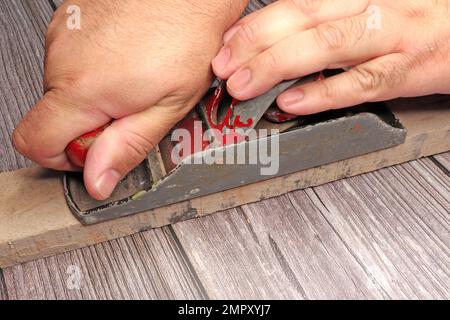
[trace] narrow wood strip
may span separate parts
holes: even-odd
[[[3,270],[10,299],[201,299],[205,298],[204,294],[197,290],[198,286],[185,261],[181,257],[169,231],[165,228],[141,233],[134,236],[108,242],[94,246],[23,264]]]

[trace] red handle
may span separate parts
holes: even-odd
[[[75,165],[79,167],[83,168],[85,164],[87,154],[92,144],[96,139],[109,125],[109,124],[90,132],[85,134],[76,139],[69,144],[66,149],[66,153],[70,161]]]

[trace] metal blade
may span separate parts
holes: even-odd
[[[248,123],[252,118],[252,125],[247,128],[247,130],[252,129],[256,126],[263,116],[267,110],[273,103],[280,94],[285,91],[299,81],[299,79],[296,79],[283,82],[276,86],[274,88],[262,95],[253,99],[241,102],[237,105],[236,105],[234,109],[232,123],[236,120],[237,115],[240,117],[240,121]]]
[[[285,91],[291,87],[295,85],[303,84],[314,81],[318,75],[311,75],[306,77],[293,80],[285,81],[279,84],[269,91],[262,95],[253,99],[246,101],[244,101],[235,106],[232,119],[233,123],[239,115],[240,121],[245,123],[252,119],[252,125],[248,127],[245,131],[250,129],[254,129],[263,116],[267,110],[275,101],[278,96]]]

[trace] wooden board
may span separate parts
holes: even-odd
[[[63,195],[60,174],[38,168],[26,169],[13,172],[0,174],[0,183],[4,190],[0,196],[0,222],[0,266],[7,266],[121,237],[145,230],[213,213],[222,210],[276,196],[294,190],[319,185],[342,178],[356,175],[426,156],[450,150],[450,101],[446,95],[409,100],[401,100],[392,103],[392,107],[404,126],[409,130],[407,140],[403,145],[390,149],[300,172],[268,181],[261,182],[212,195],[176,204],[120,219],[88,227],[81,226],[68,210]]]
[[[133,236],[18,265],[4,270],[5,296],[11,299],[78,299],[82,298],[105,299],[171,297],[181,298],[204,297],[218,299],[240,298],[245,299],[321,298],[352,299],[384,298],[395,299],[450,299],[450,269],[445,263],[450,256],[449,220],[444,213],[449,210],[450,178],[432,159],[426,158],[355,177],[265,200],[198,219],[189,220],[167,227],[145,231]],[[80,269],[80,287],[74,289],[68,269],[72,266]],[[172,255],[182,251],[182,259]]]

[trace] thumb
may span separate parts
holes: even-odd
[[[182,119],[183,115],[179,110],[173,111],[170,107],[154,106],[142,112],[131,115],[113,122],[98,138],[91,147],[87,155],[84,171],[84,180],[86,188],[90,195],[98,200],[104,200],[110,197],[118,183],[132,170],[137,166],[146,158],[148,154],[164,137],[171,128]]]

